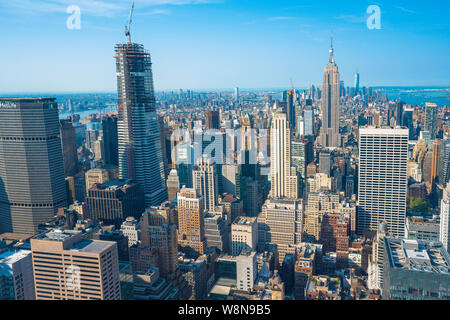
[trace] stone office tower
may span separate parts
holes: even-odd
[[[167,200],[168,195],[165,183],[164,167],[158,119],[156,110],[150,54],[142,45],[129,42],[116,45],[116,60],[118,95],[118,112],[119,174],[121,179],[132,179],[137,181],[145,191],[146,206],[156,206]]]
[[[334,55],[333,43],[331,43],[330,56],[329,62],[325,68],[323,79],[322,108],[322,126],[320,132],[320,140],[323,147],[340,147],[339,118],[340,77],[338,67],[335,62]]]
[[[38,225],[49,221],[57,214],[58,208],[67,206],[67,199],[63,157],[58,116],[58,107],[55,98],[1,98],[0,103],[0,233],[9,232],[33,234],[37,231]]]

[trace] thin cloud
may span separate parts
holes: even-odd
[[[111,18],[128,13],[131,6],[131,0],[116,0],[114,4],[104,0],[16,0],[1,3],[0,7],[7,9],[17,15],[29,14],[45,14],[66,13],[66,9],[71,5],[75,5],[80,7],[82,14],[86,14]],[[136,0],[136,11],[144,9],[153,6],[167,6],[171,5],[176,6],[221,3],[223,0]],[[159,15],[164,14],[169,14],[170,10],[160,9],[150,10],[147,14]]]
[[[340,15],[336,17],[335,18],[335,19],[344,21],[350,23],[362,23],[366,21],[366,17],[362,16],[351,15],[347,15],[343,14],[344,15]]]
[[[267,20],[270,21],[280,21],[293,20],[297,19],[296,17],[288,16],[275,16],[277,17],[272,17]]]
[[[406,8],[405,8],[401,6],[393,5],[393,7],[398,9],[404,12],[412,14],[417,14],[417,12],[413,10]]]

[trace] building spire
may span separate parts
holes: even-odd
[[[334,55],[333,41],[333,37],[331,37],[331,47],[329,53],[330,51],[330,56],[329,63],[331,64],[335,64]]]

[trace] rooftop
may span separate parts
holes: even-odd
[[[411,240],[392,238],[386,238],[385,241],[386,249],[389,257],[389,261],[391,268],[408,269],[406,270],[444,274],[450,274],[450,257],[449,255],[441,243],[435,243],[435,242]]]
[[[7,251],[0,254],[0,275],[3,276],[11,276],[12,274],[12,265],[18,261],[26,257],[30,254],[31,254],[31,251],[27,250],[21,250],[17,251]]]

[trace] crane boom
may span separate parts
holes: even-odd
[[[128,43],[131,43],[131,37],[130,32],[132,20],[132,17],[134,9],[134,2],[133,0],[132,5],[130,12],[128,21],[128,25],[126,26],[125,27],[125,34],[128,40]]]

